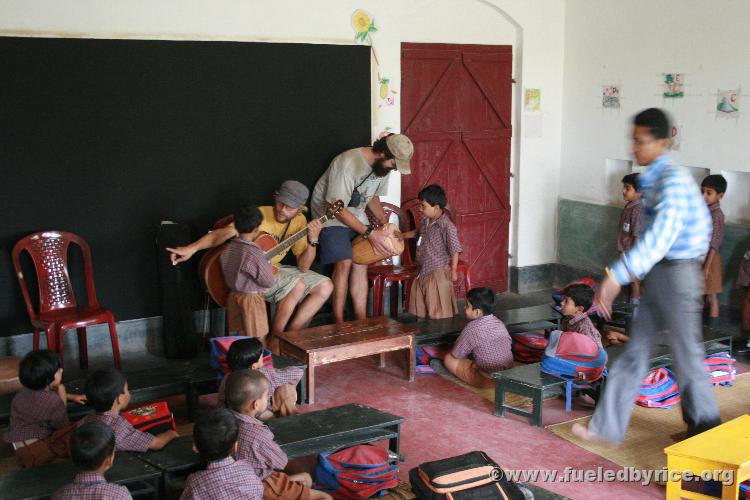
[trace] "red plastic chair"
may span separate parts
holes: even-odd
[[[401,209],[408,220],[407,223],[413,227],[418,227],[422,220],[422,215],[418,208],[420,201],[415,199],[403,203]],[[460,284],[455,284],[456,296],[463,298],[468,291],[472,288],[469,266],[466,262],[459,260],[457,267],[457,272],[463,276],[463,294]],[[412,262],[416,262],[416,238],[410,240],[406,240]],[[451,221],[455,223],[453,213],[450,207],[446,206],[445,211]],[[411,281],[407,283],[406,292],[406,300],[408,300],[408,294],[411,287]]]
[[[94,286],[91,255],[89,245],[80,237],[72,233],[57,231],[45,231],[31,234],[18,241],[14,246],[12,252],[12,259],[34,331],[33,336],[33,349],[38,350],[41,329],[45,331],[48,348],[56,351],[63,357],[63,334],[74,327],[77,331],[80,359],[80,367],[85,370],[88,366],[86,328],[94,325],[107,323],[109,327],[115,367],[121,369],[119,345],[114,316],[110,310],[102,308],[98,302]],[[88,301],[87,306],[79,306],[76,301],[68,272],[68,250],[71,243],[77,244],[82,251]],[[39,292],[39,312],[35,312],[20,263],[20,256],[23,251],[28,252],[33,262],[37,276]]]
[[[401,257],[401,265],[394,265],[391,257],[368,266],[367,279],[372,282],[373,292],[373,316],[384,316],[384,300],[386,285],[390,283],[391,287],[390,316],[396,318],[398,314],[398,283],[404,282],[404,297],[407,297],[408,291],[405,285],[418,275],[418,268],[414,265],[408,250],[408,243]],[[392,214],[397,215],[399,228],[403,232],[410,230],[403,213],[400,208],[384,201],[382,205],[389,220]],[[368,209],[367,216],[372,224],[379,223]]]

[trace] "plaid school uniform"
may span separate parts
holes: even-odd
[[[116,441],[115,448],[118,451],[129,451],[144,452],[148,450],[155,436],[136,429],[121,415],[109,412],[102,413],[93,413],[88,415],[82,419],[80,425],[89,422],[100,422],[112,428],[114,432]]]
[[[488,314],[469,322],[462,331],[452,350],[452,355],[458,359],[468,358],[471,354],[477,367],[481,370],[489,373],[499,371],[511,367],[513,363],[512,340],[503,322],[492,314]]]
[[[295,387],[301,379],[304,373],[301,368],[293,366],[281,369],[277,369],[270,367],[263,367],[258,369],[269,381],[269,404],[272,409],[274,406],[274,399],[277,389],[287,384]],[[222,408],[225,407],[226,393],[225,395],[226,376],[221,381],[218,391],[218,407]]]
[[[416,257],[420,267],[419,275],[411,284],[408,307],[409,312],[420,317],[427,317],[435,319],[453,317],[458,311],[449,264],[452,256],[463,252],[456,228],[446,213],[434,221],[424,218],[415,236],[418,238]]]
[[[130,500],[132,497],[128,489],[124,486],[108,483],[103,474],[96,472],[82,472],[76,475],[72,483],[63,487],[53,494],[52,500]]]
[[[261,421],[253,417],[234,412],[239,425],[238,446],[236,459],[245,460],[253,466],[258,477],[262,480],[266,479],[274,470],[282,470],[287,466],[288,458],[281,448],[274,440],[272,431]]]
[[[720,250],[723,243],[724,233],[724,214],[720,207],[720,203],[717,202],[708,206],[712,221],[712,228],[711,239],[709,243],[709,249],[714,250],[715,253],[705,281],[705,294],[721,293],[723,290],[722,282],[723,276],[723,267]]]
[[[641,216],[643,204],[640,198],[626,204],[621,214],[617,243],[617,251],[621,253],[626,251],[632,247],[643,232],[643,225]]]
[[[561,330],[564,332],[573,332],[582,334],[594,340],[598,346],[602,347],[601,335],[597,328],[596,328],[586,312],[575,316],[565,316],[561,323]]]
[[[263,496],[263,484],[256,474],[254,468],[246,461],[228,457],[223,459],[211,462],[207,465],[206,469],[191,474],[186,481],[185,487],[180,498],[182,500],[200,499],[223,500],[245,499],[252,500],[261,500]]]
[[[52,432],[69,424],[66,405],[56,393],[47,389],[33,390],[23,387],[15,396],[12,401],[9,427],[5,435],[5,442],[11,443],[33,439],[43,439],[50,436]]]

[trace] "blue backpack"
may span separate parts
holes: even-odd
[[[670,370],[666,368],[659,368],[650,371],[641,386],[636,402],[637,405],[652,408],[661,408],[665,409],[670,408],[680,401],[680,396],[676,379]]]
[[[590,338],[582,334],[573,332],[563,332],[556,330],[551,333],[541,364],[542,372],[581,384],[591,384],[601,379],[606,373],[607,354],[605,350]]]

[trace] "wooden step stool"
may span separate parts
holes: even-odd
[[[723,484],[722,489],[722,500],[736,500],[739,495],[739,485],[750,477],[750,415],[743,415],[710,430],[663,449],[667,455],[667,467],[670,473],[667,484],[666,500],[677,500],[681,498],[696,499],[713,499],[714,497],[682,489],[682,478],[671,478],[671,471],[689,471],[697,476],[706,471],[716,471],[716,475],[723,471],[732,471],[734,475],[732,484]]]

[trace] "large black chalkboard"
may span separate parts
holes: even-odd
[[[21,236],[43,229],[68,230],[82,235],[92,246],[97,292],[101,303],[113,310],[118,320],[160,315],[160,306],[154,237],[158,221],[168,219],[190,223],[196,237],[240,203],[271,203],[273,190],[286,178],[295,178],[311,187],[333,157],[344,149],[367,144],[370,138],[370,48],[361,46],[227,42],[26,38],[0,37],[0,197],[3,215],[0,227],[0,337],[31,330],[11,264],[10,249]]]

